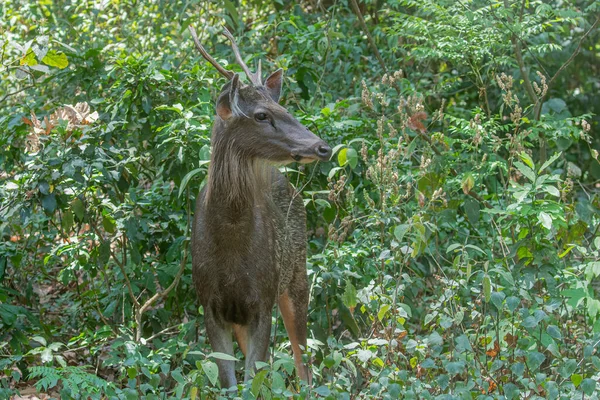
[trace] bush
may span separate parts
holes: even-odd
[[[201,29],[201,40],[219,60],[233,60],[230,49],[218,34],[223,22],[233,31],[249,60],[261,58],[270,69],[284,67],[287,78],[283,103],[308,127],[335,147],[331,162],[290,167],[286,175],[303,190],[309,223],[310,338],[308,355],[314,378],[312,388],[297,380],[283,324],[275,323],[273,354],[249,384],[239,386],[241,398],[595,398],[600,377],[600,305],[597,280],[600,273],[598,127],[598,5],[594,2],[529,2],[363,1],[337,2],[227,2],[223,5],[180,1],[51,3],[10,2],[2,8],[0,151],[0,397],[7,398],[32,387],[55,398],[221,398],[215,360],[225,355],[211,352],[191,282],[189,244],[192,205],[208,171],[213,104],[224,81],[196,54],[186,28],[191,23]]]

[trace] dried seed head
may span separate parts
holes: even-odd
[[[421,156],[420,170],[422,171],[426,169],[430,164],[431,163],[431,159],[429,158],[426,159],[424,156]]]
[[[368,162],[368,150],[365,141],[362,142],[361,153],[361,157],[364,163],[367,164]]]
[[[392,124],[388,122],[388,128],[390,133],[389,134],[390,138],[394,138],[396,137],[398,132]]]
[[[372,109],[373,109],[374,106],[371,98],[371,94],[367,86],[365,81],[363,79],[362,84],[362,102],[368,107]]]
[[[586,120],[582,120],[581,125],[584,132],[587,133],[591,130],[591,126]]]
[[[377,120],[377,137],[380,139],[378,140],[383,140],[383,125],[385,118],[383,115],[381,118]]]
[[[546,80],[546,76],[541,73],[540,71],[536,71],[536,73],[540,79],[541,87],[541,89],[534,81],[534,88],[536,92],[539,97],[544,97],[546,94],[548,90],[548,86]]]

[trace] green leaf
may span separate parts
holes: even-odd
[[[188,183],[193,177],[201,172],[206,170],[206,168],[202,167],[193,170],[187,173],[182,180],[179,188],[178,195],[178,199],[182,194],[186,187],[187,187]]]
[[[394,231],[394,235],[396,239],[398,242],[402,242],[402,240],[406,233],[410,227],[410,225],[406,224],[400,224],[395,227]]]
[[[483,279],[483,291],[486,303],[490,301],[491,297],[491,280],[489,276],[486,273]]]
[[[519,156],[523,162],[524,162],[532,169],[534,168],[534,164],[532,159],[531,158],[527,153],[523,152],[522,151],[519,155]]]
[[[529,167],[518,161],[514,161],[516,162],[514,164],[518,171],[530,181],[535,183],[536,177],[534,171]]]
[[[563,99],[559,98],[551,98],[543,104],[544,108],[548,108],[555,112],[556,113],[560,113],[565,109],[567,108],[566,102]]]
[[[499,292],[495,291],[491,293],[491,302],[495,305],[498,310],[502,310],[502,305],[505,298],[505,294],[502,292]]]
[[[541,224],[543,226],[547,229],[550,230],[552,229],[552,219],[550,215],[545,212],[542,211],[538,216],[538,220]]]
[[[346,144],[342,143],[341,143],[337,145],[332,149],[332,155],[334,155],[341,149],[342,149],[347,146]]]
[[[102,240],[98,249],[98,262],[100,266],[105,266],[108,261],[110,257],[110,241],[106,241]]]
[[[257,373],[253,379],[252,384],[251,391],[254,396],[257,397],[264,382],[268,372],[268,370],[262,370]]]
[[[73,225],[74,221],[73,212],[72,214],[71,210],[68,209],[63,212],[61,221],[61,225],[64,231],[69,233]]]
[[[469,172],[470,173],[466,173],[462,180],[461,185],[462,189],[465,194],[469,194],[473,187],[474,187],[474,183],[475,183],[473,175]]]
[[[276,371],[273,371],[271,377],[271,386],[274,391],[278,390],[282,391],[285,390],[285,381],[282,376],[282,374]]]
[[[521,300],[517,297],[513,296],[509,296],[506,300],[506,303],[507,307],[511,313],[516,309],[521,302]]]
[[[448,253],[461,247],[463,245],[456,243],[449,245],[447,249],[446,248],[446,253]]]
[[[38,64],[35,54],[31,49],[30,51],[28,51],[26,55],[20,59],[20,65],[22,65],[33,66]]]
[[[528,328],[533,328],[537,327],[538,323],[538,322],[534,316],[529,316],[523,320],[522,325],[523,327]]]
[[[529,368],[533,371],[537,370],[545,360],[546,359],[545,355],[539,352],[535,351],[532,351],[528,353],[527,358],[527,364]]]
[[[79,221],[83,221],[84,215],[84,211],[85,211],[83,202],[78,198],[75,198],[71,203],[71,208],[73,212]]]
[[[239,19],[239,15],[237,9],[237,8],[231,0],[225,0],[224,3],[225,8],[229,13],[233,19],[233,21],[237,26]]]
[[[45,338],[40,336],[35,336],[31,338],[31,339],[45,346],[47,345],[47,342]]]
[[[478,251],[484,255],[486,255],[485,251],[480,248],[480,247],[470,244],[466,244],[465,247],[465,248],[469,248]]]
[[[318,387],[313,390],[314,393],[323,397],[326,397],[330,395],[331,394],[331,390],[326,386],[323,385]]]
[[[49,213],[53,213],[56,209],[57,205],[57,202],[54,193],[50,194],[42,197],[42,205],[45,210]]]
[[[589,378],[585,378],[581,383],[581,389],[586,395],[591,396],[596,390],[597,382],[593,379]]]
[[[480,217],[480,205],[478,201],[470,197],[469,197],[464,200],[464,206],[467,216],[469,220],[472,224],[478,224]]]
[[[559,153],[556,153],[551,157],[539,168],[538,173],[539,174],[548,167],[561,156],[562,152],[557,152]]]
[[[209,360],[205,360],[200,364],[202,365],[202,369],[206,375],[213,386],[216,385],[218,378],[218,368],[217,364]]]
[[[595,299],[591,298],[587,298],[587,309],[589,317],[593,319],[600,313],[600,300]]]
[[[344,304],[352,313],[358,302],[357,293],[356,289],[349,280],[347,280],[344,292],[342,296],[342,300]]]
[[[114,219],[109,215],[104,213],[102,223],[105,231],[111,234],[115,233],[116,229],[116,223]]]
[[[583,376],[579,374],[572,374],[570,380],[571,378],[571,382],[575,385],[573,386],[577,387],[581,384],[583,380]]]
[[[562,366],[561,364],[559,368],[558,369],[559,374],[564,378],[570,377],[577,369],[578,368],[578,364],[577,360],[573,359],[563,359]]]
[[[53,351],[49,348],[45,348],[40,354],[42,363],[48,363],[52,361],[53,357]]]
[[[517,397],[519,393],[519,389],[515,384],[511,383],[507,383],[503,385],[503,387],[504,393],[507,399],[512,399],[517,398]]]
[[[391,306],[392,305],[386,304],[385,304],[381,306],[379,311],[377,315],[379,320],[382,321],[389,310],[390,310]]]
[[[548,325],[546,332],[552,337],[556,339],[562,339],[562,335],[558,327],[554,325]]]
[[[203,145],[199,152],[199,156],[200,160],[205,161],[209,161],[211,157],[210,146],[206,145]]]
[[[456,350],[461,353],[465,351],[473,351],[473,349],[468,338],[468,337],[464,334],[459,336],[455,339],[456,345]]]
[[[68,65],[68,61],[67,56],[63,53],[59,53],[51,49],[42,60],[43,63],[50,66],[56,67],[60,69],[65,69]]]
[[[137,369],[134,367],[130,367],[128,368],[127,369],[127,374],[129,378],[130,379],[134,379],[137,375]]]
[[[464,371],[465,365],[464,361],[456,361],[454,362],[450,362],[446,363],[445,368],[448,373],[452,375],[455,375],[460,373]]]
[[[219,352],[213,352],[209,354],[206,356],[227,361],[239,361],[237,358],[231,355],[225,353]]]
[[[543,190],[551,195],[556,197],[560,197],[560,191],[554,186],[548,185],[544,185],[542,188]]]
[[[348,148],[346,156],[347,156],[348,162],[352,169],[356,169],[358,162],[358,156],[357,151],[353,148]]]
[[[358,156],[357,151],[350,147],[346,147],[341,150],[338,154],[338,163],[340,166],[344,166],[348,164],[353,169],[357,167],[358,161]]]

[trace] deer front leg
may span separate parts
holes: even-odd
[[[254,376],[256,361],[266,361],[268,356],[268,352],[270,340],[271,328],[271,313],[263,312],[245,328],[246,344],[245,375],[244,381],[246,382]]]
[[[230,324],[222,323],[215,319],[211,311],[205,313],[205,321],[208,337],[213,351],[228,354],[234,357],[233,348],[232,334]],[[220,384],[222,388],[231,388],[237,385],[235,374],[235,365],[234,361],[218,359],[215,359],[218,367]]]
[[[291,343],[295,365],[298,376],[309,384],[311,384],[312,378],[309,368],[303,363],[302,356],[307,344],[307,323],[308,301],[308,289],[306,281],[306,276],[303,277],[307,288],[304,288],[300,278],[295,281],[296,286],[290,291],[288,288],[280,297],[278,303],[287,333]]]

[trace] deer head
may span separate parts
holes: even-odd
[[[214,140],[233,140],[245,157],[270,161],[276,163],[323,161],[329,160],[331,153],[331,148],[292,116],[286,109],[279,104],[283,81],[283,69],[278,69],[262,81],[260,60],[256,73],[252,73],[244,61],[233,37],[225,27],[224,35],[231,41],[236,60],[243,70],[250,83],[246,85],[241,82],[238,74],[227,70],[220,65],[210,56],[199,42],[194,27],[189,28],[197,49],[229,82],[225,84],[217,100],[216,109],[217,116],[215,133]]]

